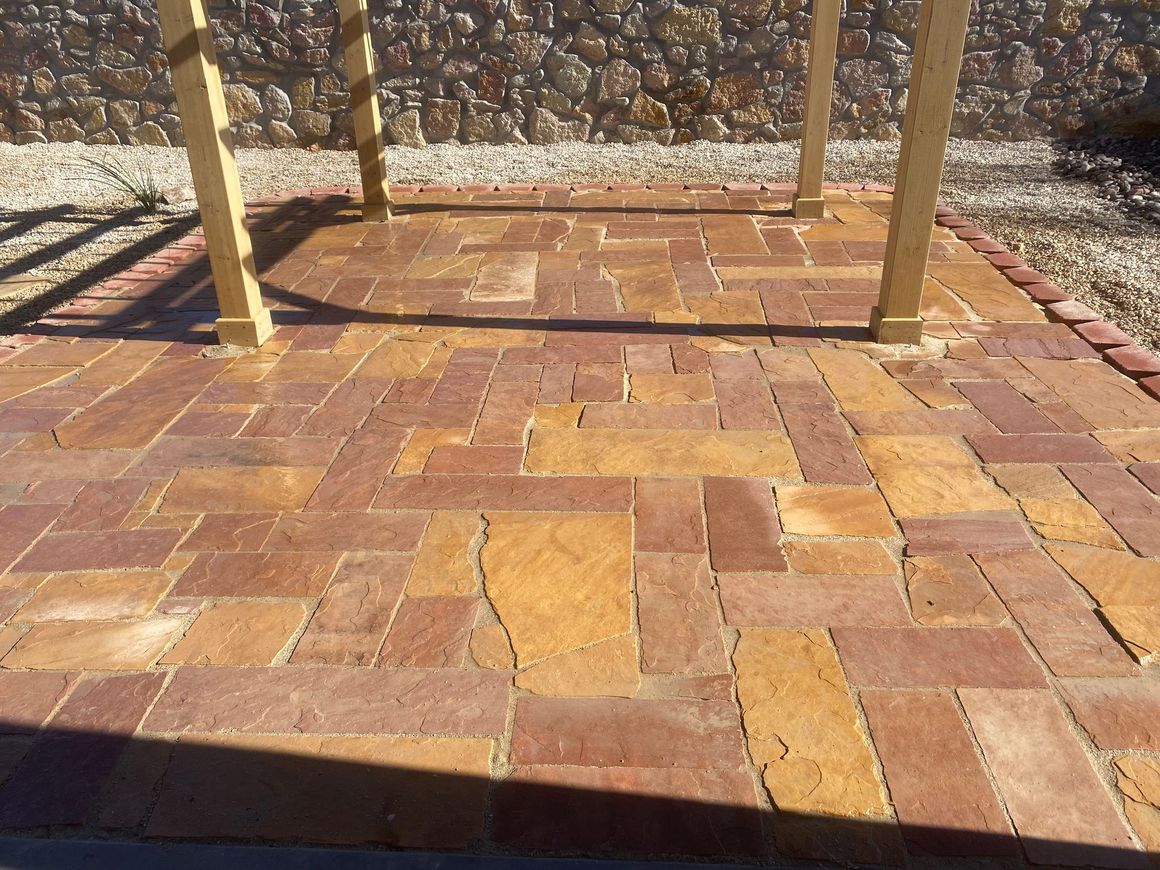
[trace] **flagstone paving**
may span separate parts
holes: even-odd
[[[0,346],[0,831],[8,834],[360,844],[453,850],[834,860],[901,865],[928,854],[1051,864],[1142,867],[1160,847],[1160,403],[1147,369],[1059,291],[964,221],[943,212],[932,243],[922,347],[880,347],[868,339],[892,197],[884,189],[832,188],[826,220],[794,221],[787,190],[758,185],[402,188],[391,224],[361,224],[355,201],[337,192],[275,199],[250,207],[259,264],[277,332],[258,352],[225,355],[211,347],[215,306],[201,239],[191,236]]]

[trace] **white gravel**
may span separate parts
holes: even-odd
[[[954,140],[949,149],[943,188],[945,200],[1023,258],[1143,342],[1160,350],[1160,323],[1154,314],[1160,302],[1160,229],[1126,218],[1084,182],[1057,177],[1050,168],[1055,155],[1048,142],[1000,143]],[[147,166],[163,188],[191,183],[183,149],[62,144],[18,146],[0,144],[0,275],[31,273],[46,279],[41,287],[0,299],[0,335],[9,332],[97,280],[120,269],[194,226],[197,220],[188,203],[151,218],[126,210],[126,201],[113,192],[74,178],[81,155],[113,155],[129,166]],[[645,181],[652,182],[794,181],[797,168],[797,142],[767,145],[693,144],[684,146],[563,144],[551,146],[431,146],[425,149],[387,148],[392,179],[400,183]],[[238,160],[244,194],[251,198],[295,188],[358,184],[354,152],[287,150],[240,150]],[[897,143],[841,141],[831,143],[826,178],[833,181],[893,183],[897,158]]]

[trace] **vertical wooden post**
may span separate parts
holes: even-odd
[[[351,97],[353,118],[363,191],[363,221],[387,221],[391,215],[381,117],[378,100],[368,12],[366,0],[338,0],[342,37]]]
[[[875,338],[882,343],[920,343],[923,326],[919,314],[941,178],[954,108],[971,0],[923,0],[921,9],[899,163],[878,306],[872,311],[870,327]]]
[[[830,118],[841,5],[841,0],[814,0],[812,11],[803,132],[801,143],[797,191],[793,203],[794,217],[808,219],[822,218],[824,214],[824,201],[822,187]]]
[[[273,334],[270,311],[262,306],[251,239],[247,228],[227,112],[204,0],[159,0],[158,8],[193,179],[221,316],[215,321],[220,342],[257,348]]]

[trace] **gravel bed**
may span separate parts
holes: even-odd
[[[1155,316],[1160,300],[1160,226],[1133,217],[1098,195],[1100,189],[1083,180],[1063,176],[1052,166],[1058,155],[1049,141],[1006,143],[952,140],[942,190],[947,202],[1048,276],[1147,345],[1160,350],[1160,319]],[[65,144],[18,146],[0,144],[0,276],[29,273],[45,278],[44,285],[0,299],[0,335],[7,333],[197,226],[191,202],[168,207],[163,215],[147,216],[131,211],[117,194],[74,178],[81,155],[115,155],[128,165],[148,165],[162,187],[188,186],[190,179],[183,149]],[[644,181],[653,182],[794,181],[797,168],[797,143],[738,145],[699,142],[684,146],[563,144],[550,146],[432,146],[420,150],[390,147],[387,158],[393,179],[401,183]],[[242,149],[237,156],[245,195],[252,198],[295,188],[358,184],[354,152]],[[831,181],[893,183],[897,158],[897,143],[838,140],[829,148],[827,178]]]
[[[1097,186],[1097,195],[1113,201],[1128,214],[1160,224],[1160,139],[1128,139],[1120,137],[1101,137],[1093,140],[1061,143],[1056,148],[1061,153],[1054,164],[1062,175],[1087,180]]]

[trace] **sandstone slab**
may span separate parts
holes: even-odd
[[[233,468],[186,468],[181,470],[166,494],[160,511],[164,513],[243,512],[256,511],[297,511],[303,508],[323,476],[324,469],[317,467],[256,466],[241,470]]]
[[[544,660],[520,672],[515,679],[516,686],[538,695],[561,697],[571,696],[634,697],[640,685],[640,673],[636,640],[630,635],[599,642],[589,647],[562,653]]]
[[[166,664],[229,665],[269,665],[298,629],[305,614],[303,607],[298,603],[250,602],[227,602],[214,605],[202,611],[183,637],[160,661]]]
[[[52,670],[74,669],[108,670],[143,670],[153,664],[181,628],[183,620],[177,617],[159,617],[135,622],[99,622],[45,623],[33,626],[3,659],[3,667]]]
[[[897,533],[883,498],[875,490],[821,486],[779,486],[776,490],[779,518],[785,533],[811,536],[892,537]]]

